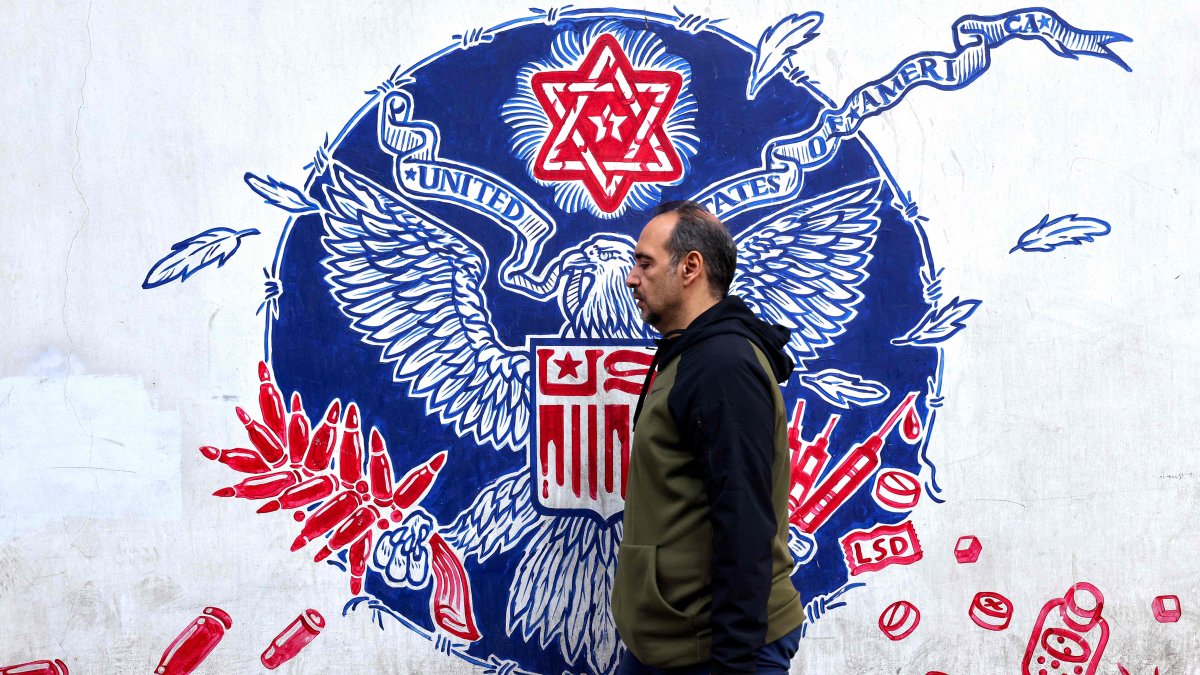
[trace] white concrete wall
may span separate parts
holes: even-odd
[[[294,530],[209,494],[228,477],[194,448],[240,433],[231,406],[254,404],[263,325],[256,311],[276,235],[251,237],[222,269],[208,268],[184,284],[143,292],[144,273],[175,242],[211,227],[272,229],[282,219],[247,190],[241,176],[248,170],[303,182],[303,165],[397,63],[410,64],[447,44],[452,33],[526,14],[527,2],[133,3],[9,2],[0,32],[0,292],[0,666],[61,657],[75,673],[148,672],[180,629],[208,604],[232,613],[235,625],[197,673],[254,673],[266,642],[304,607],[317,608],[330,622],[323,635],[289,665],[290,672],[474,672],[396,624],[381,632],[364,612],[342,618],[345,575],[287,551]],[[808,633],[793,673],[996,673],[1017,671],[1039,607],[1078,580],[1103,588],[1112,635],[1099,673],[1200,673],[1199,434],[1200,267],[1196,265],[1200,142],[1195,129],[1200,13],[1188,5],[1062,1],[1048,6],[1078,27],[1121,31],[1136,41],[1115,46],[1134,72],[1094,59],[1064,61],[1029,43],[1006,48],[982,79],[962,92],[917,91],[893,111],[866,122],[862,130],[921,208],[948,294],[984,300],[966,331],[947,343],[946,399],[930,447],[948,503],[922,503],[913,516],[927,554],[919,564],[885,568]],[[751,41],[787,12],[824,11],[822,35],[804,51],[805,67],[835,101],[918,50],[951,50],[950,26],[961,15],[1015,9],[998,2],[677,2],[685,11],[729,18],[722,27]],[[1093,243],[1042,254],[1008,254],[1018,235],[1043,216],[1075,212],[1105,218],[1113,232]],[[1008,631],[979,631],[965,616],[972,595],[983,590],[1003,592],[1018,609]],[[919,605],[925,617],[917,633],[900,643],[884,640],[874,622],[886,605],[902,597]],[[974,566],[958,566],[950,553],[958,536],[970,532],[984,540],[984,557]],[[1174,593],[1183,601],[1184,617],[1176,624],[1155,623],[1149,607],[1155,595]]]

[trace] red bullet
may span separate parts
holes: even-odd
[[[325,546],[314,556],[314,562],[319,562],[333,553],[345,547],[353,542],[372,527],[379,518],[379,513],[373,506],[367,505],[358,509],[333,532]]]
[[[383,438],[374,426],[371,431],[369,444],[370,452],[368,463],[368,473],[370,488],[370,493],[376,504],[383,506],[391,505],[393,488],[393,471]]]
[[[395,506],[399,509],[407,509],[421,499],[431,488],[440,469],[444,464],[447,454],[446,450],[438,453],[424,464],[406,474],[395,491],[393,499]]]
[[[164,653],[155,671],[155,675],[187,675],[193,672],[215,648],[232,624],[232,619],[227,613],[217,607],[206,607],[200,616],[195,619],[173,640]]]
[[[291,509],[300,508],[323,499],[331,495],[336,487],[336,481],[330,476],[323,475],[310,478],[284,490],[279,498],[263,504],[256,512],[261,513],[275,512],[281,508]]]
[[[329,468],[334,449],[337,432],[337,424],[340,417],[340,401],[336,398],[328,407],[323,421],[312,433],[310,438],[309,449],[304,461],[304,466],[314,472],[319,472]]]
[[[206,458],[220,462],[239,472],[259,474],[271,471],[271,467],[257,451],[246,448],[220,449],[210,446],[203,446],[199,450]]]
[[[348,556],[350,565],[351,581],[351,593],[356,596],[361,592],[367,563],[370,554],[374,531],[369,528],[366,533],[352,544]]]
[[[358,408],[352,401],[347,407],[343,430],[341,437],[338,460],[338,474],[344,486],[353,487],[362,477],[363,457],[363,447]]]
[[[248,436],[255,448],[259,450],[263,457],[270,465],[275,466],[282,462],[285,456],[285,452],[281,442],[270,429],[253,419],[241,408],[236,407],[236,413],[247,432]]]
[[[361,499],[357,493],[351,492],[343,492],[321,506],[308,520],[291,546],[291,551],[295,552],[317,537],[332,529],[352,514],[361,505]]]
[[[286,419],[283,400],[280,393],[272,380],[270,369],[264,362],[259,362],[260,389],[259,394],[259,404],[263,420],[267,428],[271,430],[279,440],[286,444],[287,440],[286,433]]]
[[[61,660],[56,659],[52,661],[48,660],[42,660],[10,666],[0,666],[0,675],[69,675],[69,671],[67,667]]]
[[[308,450],[309,445],[310,423],[302,405],[301,395],[294,391],[291,401],[291,408],[287,431],[288,435],[287,442],[289,454],[289,461],[292,466],[297,467],[301,465]]]
[[[271,670],[276,668],[292,658],[311,642],[323,629],[325,622],[321,614],[313,609],[307,609],[288,625],[284,630],[279,633],[262,654],[260,659],[264,667]]]
[[[212,494],[218,497],[237,497],[247,499],[263,499],[280,495],[283,491],[299,482],[299,472],[289,470],[252,476],[233,486],[219,489]]]

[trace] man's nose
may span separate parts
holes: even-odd
[[[636,266],[632,269],[631,269],[625,280],[625,285],[630,288],[634,288],[638,282],[636,275]]]

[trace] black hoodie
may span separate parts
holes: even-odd
[[[803,607],[790,579],[792,560],[787,548],[787,494],[791,482],[785,411],[778,383],[786,380],[795,366],[782,350],[790,331],[760,321],[738,297],[729,296],[696,318],[686,330],[663,337],[639,405],[627,486],[624,534],[613,593],[613,610],[618,629],[628,648],[644,663],[665,669],[710,662],[710,672],[754,672],[756,649],[793,631],[803,621]]]

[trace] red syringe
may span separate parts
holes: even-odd
[[[862,443],[853,447],[820,483],[793,516],[790,521],[804,532],[812,534],[856,492],[879,467],[881,463],[880,454],[887,436],[900,420],[903,414],[914,404],[919,392],[910,392],[892,412],[880,428]]]
[[[789,444],[792,454],[791,488],[789,494],[789,513],[797,514],[819,476],[824,469],[830,458],[828,451],[830,435],[840,419],[840,415],[831,415],[823,431],[810,443],[804,444],[801,432],[801,423],[805,402],[802,398],[797,404],[789,431]]]

